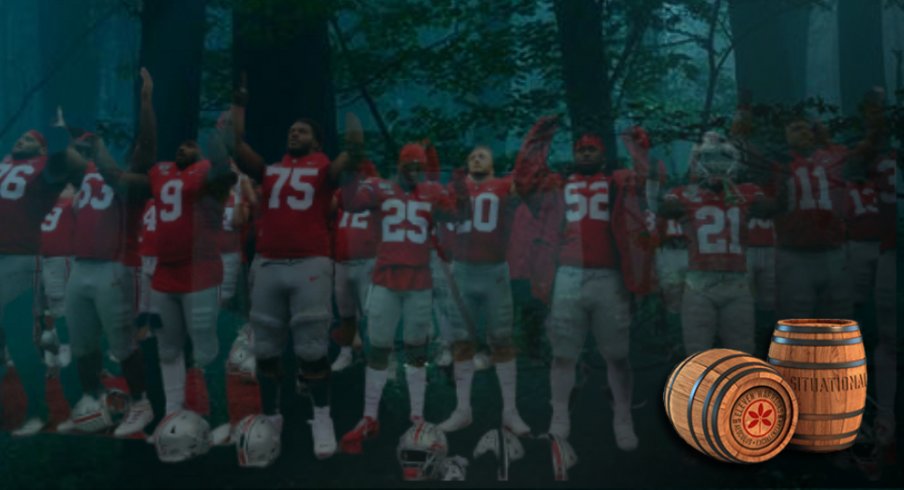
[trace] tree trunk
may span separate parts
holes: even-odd
[[[739,94],[749,91],[753,103],[793,105],[804,100],[806,93],[806,56],[809,10],[806,4],[792,0],[733,0],[729,6],[730,21],[735,50],[736,76]]]
[[[882,23],[882,0],[840,0],[838,20],[839,24],[839,38],[841,97],[844,114],[854,114],[862,97],[871,87],[878,86],[885,87],[885,77]]]
[[[155,0],[145,2],[141,16],[142,26],[141,45],[139,57],[140,65],[146,67],[154,79],[154,106],[157,118],[159,160],[168,160],[174,157],[178,144],[188,139],[198,139],[199,122],[201,67],[205,30],[205,0]],[[140,90],[140,78],[136,72],[135,76],[138,85],[135,90]]]
[[[558,30],[558,36],[563,58],[563,76],[566,92],[566,101],[570,117],[573,136],[577,139],[583,132],[592,132],[601,136],[606,146],[606,157],[608,162],[614,162],[616,158],[616,144],[614,132],[614,118],[612,112],[611,90],[612,86],[608,73],[610,64],[605,48],[605,41],[602,29],[602,13],[599,4],[592,0],[556,0],[554,7]]]
[[[237,3],[234,12],[234,46],[235,74],[246,73],[249,98],[246,116],[246,138],[253,147],[269,161],[277,161],[284,153],[287,131],[294,120],[304,117],[315,120],[323,129],[325,140],[321,142],[326,153],[333,156],[338,152],[335,97],[331,74],[328,23],[329,14],[324,7],[311,2],[275,0],[265,3],[243,0]]]

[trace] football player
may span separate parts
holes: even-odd
[[[415,424],[423,421],[423,411],[427,380],[425,367],[428,341],[432,325],[431,319],[432,279],[429,263],[431,246],[430,231],[437,221],[456,221],[470,214],[470,201],[463,177],[457,176],[453,184],[454,196],[436,182],[423,181],[423,168],[427,161],[426,149],[417,144],[407,144],[400,150],[397,180],[368,179],[363,181],[353,178],[343,189],[343,202],[347,210],[353,212],[373,210],[382,231],[373,277],[373,285],[368,297],[367,312],[370,349],[365,375],[365,397],[364,416],[354,429],[344,435],[341,441],[343,452],[352,454],[361,453],[363,440],[376,436],[379,431],[378,412],[379,404],[388,374],[389,355],[393,350],[397,323],[401,320],[406,354],[406,373],[410,402],[410,419]]]
[[[210,137],[210,160],[203,159],[198,144],[193,140],[187,140],[179,145],[173,162],[156,162],[156,135],[152,105],[150,101],[150,75],[142,68],[147,94],[142,97],[142,119],[150,121],[146,126],[149,130],[137,145],[146,155],[128,173],[100,159],[96,162],[106,185],[153,197],[156,210],[157,262],[151,282],[153,302],[161,318],[161,328],[156,332],[166,405],[166,415],[170,415],[186,408],[204,415],[209,411],[203,368],[215,359],[219,350],[216,327],[219,305],[219,286],[222,282],[223,268],[217,244],[222,222],[223,203],[237,176],[230,170],[228,157],[217,134]],[[184,351],[186,336],[190,336],[193,350],[193,367],[187,371]]]
[[[352,364],[352,346],[358,333],[358,324],[364,320],[364,308],[371,281],[379,236],[379,232],[370,209],[355,213],[346,212],[341,201],[341,191],[337,190],[334,202],[337,212],[337,224],[335,232],[335,298],[340,324],[333,336],[340,348],[339,354],[331,366],[332,371],[341,371]],[[366,161],[359,166],[358,179],[365,179],[378,176],[376,168],[371,162]]]
[[[755,345],[753,299],[750,290],[743,236],[751,216],[768,217],[775,212],[776,204],[766,198],[758,187],[751,184],[734,184],[739,167],[739,153],[734,146],[716,132],[706,132],[700,145],[693,147],[692,156],[700,184],[676,188],[667,193],[658,207],[657,213],[668,219],[679,219],[687,232],[689,244],[689,264],[682,303],[682,320],[685,349],[689,354],[712,347],[717,334],[725,347],[753,353]]]
[[[27,421],[12,434],[23,436],[35,434],[44,427],[43,407],[43,364],[33,353],[34,346],[22,344],[6,345],[8,340],[13,341],[30,336],[6,336],[4,330],[13,326],[15,321],[8,317],[9,307],[14,300],[32,291],[36,282],[37,260],[40,250],[42,222],[55,205],[58,197],[74,174],[83,170],[87,162],[72,145],[60,151],[62,143],[48,144],[48,140],[39,131],[31,130],[24,133],[16,142],[10,154],[0,161],[0,221],[5,229],[0,235],[0,277],[4,278],[0,286],[0,366],[7,366],[5,377],[14,380],[21,374],[28,392],[27,400],[2,400],[5,406],[26,404]],[[69,141],[62,124],[55,124],[50,133],[51,142]],[[13,365],[9,350],[20,363],[21,373]]]
[[[328,357],[329,331],[331,314],[330,301],[333,290],[333,266],[329,222],[331,202],[340,173],[351,158],[345,151],[332,162],[321,150],[323,135],[319,126],[311,120],[299,119],[289,127],[285,154],[281,161],[269,165],[244,140],[244,106],[248,98],[244,80],[235,97],[232,111],[235,162],[240,170],[262,186],[261,210],[256,225],[256,255],[252,267],[254,275],[251,294],[251,320],[262,404],[265,414],[273,416],[277,427],[282,427],[278,413],[279,387],[283,372],[281,358],[290,333],[294,353],[298,361],[298,382],[308,387],[313,407],[312,431],[315,457],[322,459],[332,456],[337,447],[330,409],[330,363]],[[360,123],[347,129],[357,131]]]
[[[608,380],[613,396],[613,427],[617,446],[624,451],[636,450],[638,441],[634,431],[631,404],[633,389],[633,373],[628,359],[629,349],[630,301],[626,287],[629,276],[623,273],[630,265],[627,260],[617,261],[616,257],[623,249],[617,242],[621,237],[613,231],[623,225],[619,200],[631,194],[628,187],[634,184],[632,171],[614,171],[614,161],[606,165],[602,140],[596,135],[584,134],[573,144],[574,166],[562,184],[554,178],[544,177],[545,156],[556,125],[554,118],[544,118],[536,124],[521,151],[529,156],[516,163],[516,186],[520,195],[525,196],[525,182],[546,179],[545,187],[559,189],[558,211],[553,219],[560,223],[561,234],[548,328],[553,354],[550,377],[552,416],[548,433],[567,439],[570,432],[569,398],[575,383],[575,371],[588,331],[592,331],[599,351],[606,363]]]
[[[513,341],[513,307],[509,270],[505,255],[507,247],[509,208],[513,184],[511,178],[495,178],[492,150],[485,146],[477,146],[469,154],[467,160],[467,189],[471,200],[472,216],[458,225],[454,251],[453,273],[464,311],[451,307],[454,342],[453,351],[457,406],[448,419],[439,425],[439,429],[448,432],[459,430],[471,424],[472,418],[470,395],[475,368],[474,358],[477,342],[466,323],[483,320],[501,390],[503,403],[502,420],[503,426],[519,436],[527,435],[531,430],[520,417],[516,404],[516,351]]]

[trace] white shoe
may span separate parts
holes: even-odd
[[[58,433],[65,434],[73,432],[75,429],[75,424],[71,418],[57,424],[55,431]]]
[[[444,432],[453,432],[470,426],[473,420],[471,408],[456,408],[452,413],[449,418],[438,425],[437,428]]]
[[[86,394],[76,403],[71,412],[70,421],[73,423],[75,431],[88,433],[101,432],[112,426],[112,419],[109,411],[105,405],[105,400],[98,400],[90,395]]]
[[[352,364],[353,360],[352,348],[345,346],[341,348],[339,354],[333,363],[331,367],[331,372],[338,372],[344,370]]]
[[[45,425],[45,421],[37,417],[28,419],[19,429],[12,432],[12,436],[17,437],[27,437],[35,435],[43,429]]]
[[[475,371],[479,371],[487,369],[493,365],[493,363],[489,355],[485,352],[482,351],[475,354],[473,358],[474,365]]]
[[[553,410],[553,414],[551,420],[548,432],[566,441],[570,434],[570,418],[567,410]]]
[[[509,410],[504,410],[502,414],[502,425],[512,433],[519,437],[523,437],[529,435],[531,430],[529,426],[525,423],[518,413],[517,409],[511,409]]]
[[[438,353],[435,360],[436,364],[441,367],[447,367],[451,365],[453,361],[453,358],[451,350],[448,345],[442,344]]]
[[[320,460],[326,459],[332,456],[336,452],[337,446],[333,423],[328,411],[329,407],[314,407],[314,419],[309,421],[311,425],[312,431],[315,457]]]
[[[633,422],[630,410],[618,410],[613,419],[613,427],[616,443],[620,450],[628,452],[637,449],[639,442],[633,427]]]
[[[142,398],[141,400],[131,403],[128,412],[123,420],[114,431],[114,437],[127,437],[144,430],[145,427],[152,421],[154,416],[152,406],[147,398]]]

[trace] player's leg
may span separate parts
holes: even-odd
[[[57,430],[61,432],[68,432],[75,429],[92,431],[104,429],[109,426],[100,403],[103,389],[100,378],[103,367],[103,357],[100,340],[102,329],[101,322],[94,302],[102,279],[96,276],[91,263],[86,261],[74,261],[72,273],[67,288],[64,308],[68,323],[72,354],[74,359],[82,396],[73,408],[73,418],[58,425]]]
[[[847,258],[843,248],[820,253],[823,259],[820,271],[825,275],[826,279],[817,304],[817,318],[852,318],[854,311],[852,284],[850,279]]]
[[[717,290],[720,304],[718,323],[719,336],[723,347],[737,350],[747,353],[752,353],[755,348],[754,300],[750,291],[748,280],[743,273],[738,273],[735,279],[726,278]]]
[[[312,429],[315,455],[319,460],[332,456],[336,450],[336,440],[330,410],[330,364],[328,358],[329,331],[331,314],[329,301],[333,291],[333,264],[331,258],[317,257],[304,260],[292,266],[291,273],[295,280],[295,285],[290,294],[290,328],[292,333],[294,353],[298,360],[299,371],[297,379],[309,387],[313,409]]]
[[[847,241],[846,246],[846,252],[849,274],[848,281],[851,285],[852,297],[855,310],[860,310],[870,302],[875,286],[875,277],[880,243],[876,241]]]
[[[607,369],[607,377],[613,397],[613,425],[617,447],[624,451],[631,451],[637,448],[638,440],[633,427],[633,419],[631,411],[634,385],[633,371],[629,362],[630,316],[630,300],[619,272],[611,269],[595,271],[593,280],[586,282],[583,289],[585,300],[592,304],[590,323],[599,351],[606,363]]]
[[[718,317],[716,308],[710,296],[713,290],[717,291],[720,285],[718,280],[712,280],[707,272],[697,271],[689,271],[686,278],[686,285],[682,303],[682,317],[683,337],[686,354],[691,354],[708,349],[713,347],[717,331]]]
[[[287,265],[258,256],[254,260],[251,268],[253,280],[251,284],[251,302],[250,321],[253,333],[253,349],[256,360],[257,374],[263,413],[271,417],[278,423],[280,410],[280,387],[285,374],[281,359],[288,335],[289,307],[282,281],[283,269],[288,269]]]
[[[819,266],[814,267],[814,263],[807,253],[794,251],[788,249],[776,248],[776,301],[777,314],[779,318],[812,318],[816,312],[817,300],[817,294],[813,275],[825,273],[818,270]]]
[[[775,247],[752,247],[747,250],[747,264],[755,310],[754,320],[755,324],[755,352],[758,357],[764,357],[768,349],[772,332],[776,319],[775,309],[776,300]]]
[[[123,437],[142,431],[153,419],[153,412],[147,394],[144,357],[135,339],[132,326],[135,307],[135,273],[133,269],[119,263],[110,262],[100,265],[98,277],[99,285],[94,301],[104,333],[106,334],[112,356],[119,361],[132,401],[128,412],[113,434],[119,437]]]
[[[487,332],[488,342],[491,348],[497,376],[499,381],[503,405],[502,421],[504,426],[517,435],[525,435],[530,433],[530,427],[522,420],[517,407],[517,351],[513,338],[513,306],[511,286],[508,264],[503,263],[486,266],[487,271],[485,282],[487,289],[485,299],[487,310]]]
[[[186,326],[186,331],[192,342],[192,357],[193,363],[186,373],[186,407],[204,416],[210,415],[210,407],[205,368],[218,358],[219,350],[219,341],[217,333],[217,323],[220,302],[219,287],[215,286],[210,288],[182,295],[182,311]]]
[[[405,367],[410,403],[410,420],[414,423],[423,420],[423,414],[427,384],[426,373],[427,345],[431,328],[432,290],[408,291],[403,298],[402,307],[403,337],[406,353],[406,362]]]
[[[363,440],[374,437],[379,433],[378,411],[382,394],[388,375],[389,358],[393,348],[396,329],[402,310],[402,293],[393,291],[374,283],[368,296],[367,304],[368,330],[368,338],[370,345],[365,373],[364,413],[361,421],[350,431],[343,436],[340,442],[343,452],[349,454],[361,453]]]
[[[448,311],[448,320],[450,331],[442,337],[451,342],[454,378],[456,390],[456,407],[448,419],[438,425],[439,429],[446,432],[457,431],[472,424],[471,390],[475,369],[474,357],[476,350],[476,339],[472,338],[463,313],[457,304],[448,297],[450,293],[446,277],[442,274],[437,280],[440,284],[434,283],[434,292],[442,287],[444,297],[438,297],[436,301],[451,301]],[[478,298],[484,290],[479,287],[479,279],[471,274],[473,268],[468,265],[455,262],[452,275],[461,294],[462,304],[474,322]]]
[[[351,365],[352,359],[352,345],[357,331],[357,315],[358,309],[355,296],[355,285],[353,280],[352,270],[355,261],[350,262],[335,262],[334,293],[336,305],[339,318],[339,327],[333,332],[332,337],[340,348],[339,353],[331,367],[331,371],[341,371]]]
[[[186,380],[186,369],[184,351],[186,336],[186,329],[182,303],[184,295],[165,293],[152,289],[152,296],[151,300],[161,319],[161,326],[156,335],[157,339],[160,368],[165,397],[165,414],[168,415],[184,408],[185,404]]]
[[[138,331],[136,335],[139,341],[143,340],[153,335],[153,331],[160,327],[160,319],[159,314],[151,299],[152,295],[151,288],[151,282],[157,261],[156,257],[142,257],[139,275],[139,286],[137,313],[135,321],[135,325]]]
[[[581,304],[584,269],[572,267],[559,267],[556,273],[550,315],[547,325],[553,356],[550,373],[550,380],[552,415],[548,432],[566,440],[570,432],[570,423],[569,402],[576,378],[576,365],[582,351],[589,326],[590,316]]]
[[[357,308],[357,332],[355,337],[352,342],[353,350],[361,350],[366,334],[366,308],[368,295],[371,289],[375,259],[365,259],[360,265],[355,267],[353,273],[355,289],[355,300]]]
[[[225,304],[232,300],[236,293],[237,287],[237,283],[241,266],[241,255],[239,252],[222,254],[221,258],[223,266],[223,279],[220,291],[220,298],[221,304]]]
[[[431,272],[433,287],[433,314],[437,332],[437,341],[435,358],[437,365],[445,367],[454,362],[455,358],[453,347],[456,341],[456,332],[452,315],[456,308],[452,300],[448,280],[442,270],[441,260],[436,252],[431,251]],[[450,270],[454,270],[454,264],[445,264]],[[473,353],[469,356],[473,358]]]

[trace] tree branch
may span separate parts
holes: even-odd
[[[52,79],[57,72],[65,65],[67,60],[71,55],[82,47],[82,43],[92,34],[98,29],[100,25],[112,16],[119,7],[115,5],[108,10],[68,45],[58,62],[53,65],[38,81],[38,82],[25,92],[19,105],[13,113],[4,123],[0,132],[0,140],[4,137],[27,108],[32,98],[44,88]]]

